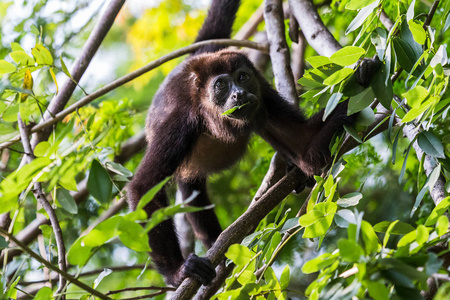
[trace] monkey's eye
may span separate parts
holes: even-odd
[[[240,73],[238,77],[238,81],[241,82],[243,82],[247,80],[248,78],[249,80],[249,75],[246,73]]]
[[[223,89],[227,86],[226,85],[225,81],[221,80],[217,80],[214,84],[214,88],[217,89]]]

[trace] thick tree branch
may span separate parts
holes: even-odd
[[[266,29],[270,46],[269,47],[276,87],[279,92],[286,100],[295,105],[298,105],[298,96],[295,87],[292,70],[290,64],[290,55],[285,36],[284,16],[282,2],[281,0],[265,0],[264,18],[266,22]]]
[[[223,260],[225,252],[227,251],[228,247],[235,243],[238,243],[255,228],[264,217],[274,208],[297,186],[298,180],[304,176],[301,171],[296,168],[292,170],[273,186],[269,189],[267,193],[256,202],[243,214],[234,222],[222,232],[212,247],[207,252],[206,257],[216,266]],[[194,278],[187,278],[178,288],[171,299],[189,299],[193,296],[200,285]]]
[[[308,0],[289,0],[290,7],[301,28],[304,35],[309,44],[319,55],[328,56],[328,57],[341,48],[340,44],[335,39],[324,25],[312,2]]]

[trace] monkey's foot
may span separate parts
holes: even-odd
[[[210,261],[206,258],[200,257],[194,254],[190,254],[181,267],[176,276],[175,282],[177,286],[182,283],[185,278],[190,277],[194,278],[204,285],[209,285],[216,276],[216,272],[214,267]]]

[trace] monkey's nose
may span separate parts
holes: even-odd
[[[232,98],[235,103],[239,105],[241,105],[248,101],[245,100],[245,97],[246,99],[244,91],[237,91],[233,93]]]

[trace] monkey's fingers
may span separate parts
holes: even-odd
[[[209,285],[216,276],[215,268],[209,260],[205,258],[196,256],[195,254],[190,254],[186,260],[184,264],[184,268],[183,272],[186,277],[192,277],[196,279],[204,285]]]

